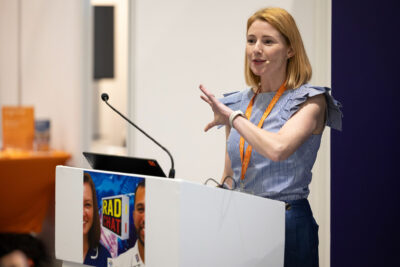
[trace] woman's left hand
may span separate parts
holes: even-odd
[[[202,85],[199,86],[200,90],[205,94],[201,96],[201,100],[202,99],[210,105],[214,113],[214,120],[206,125],[205,129],[203,130],[207,131],[213,127],[219,125],[229,125],[229,117],[232,112],[234,111],[230,109],[230,108],[223,104],[210,92]]]

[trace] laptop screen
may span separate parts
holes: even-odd
[[[146,175],[162,177],[167,177],[156,160],[140,158],[103,154],[88,152],[83,152],[83,154],[93,169],[108,171],[120,172]]]

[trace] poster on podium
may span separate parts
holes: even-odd
[[[145,222],[145,178],[91,171],[83,171],[83,262],[85,265],[98,266],[111,266],[115,267],[122,266],[144,266]]]

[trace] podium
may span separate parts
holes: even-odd
[[[59,166],[56,169],[56,241],[56,258],[63,261],[63,266],[83,266],[83,181],[84,172],[92,176],[96,189],[102,236],[101,241],[110,252],[112,258],[117,257],[136,241],[135,229],[131,219],[136,185],[141,180],[145,180],[145,266],[150,267],[205,267],[241,267],[263,267],[267,266],[276,267],[283,266],[284,253],[285,213],[284,203],[240,192],[232,191],[181,180],[154,177]],[[109,219],[111,203],[107,204],[113,197],[122,199],[118,202],[121,208],[114,208],[113,216],[120,215],[119,227],[110,227]],[[117,239],[118,249],[110,247]],[[127,229],[131,229],[129,234],[121,233]]]

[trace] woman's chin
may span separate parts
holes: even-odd
[[[86,236],[87,236],[90,229],[90,228],[85,225],[83,225],[83,235]]]
[[[259,68],[253,68],[251,69],[253,74],[256,76],[261,76],[264,72],[264,70]]]

